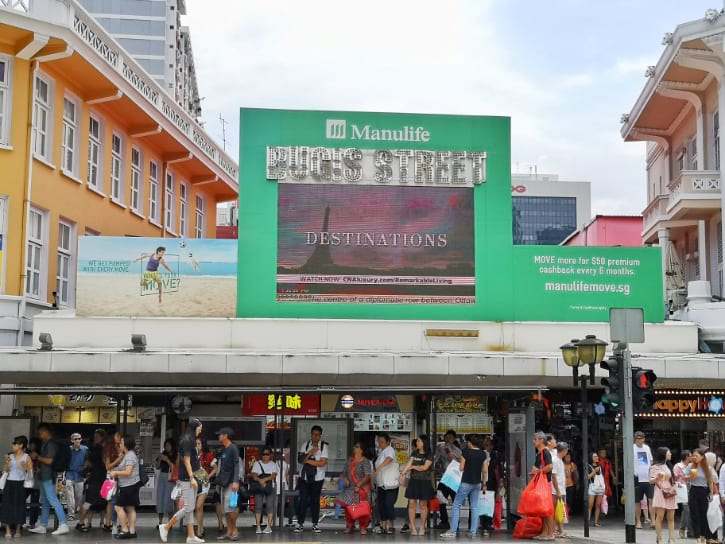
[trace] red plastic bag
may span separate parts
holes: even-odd
[[[501,497],[497,497],[495,503],[494,507],[493,526],[494,530],[500,530],[502,527],[503,502],[503,500]]]
[[[550,485],[545,474],[540,472],[536,474],[524,490],[521,495],[518,507],[518,513],[523,516],[536,517],[553,517],[554,513],[554,506],[551,497],[551,490]]]
[[[543,522],[541,518],[537,517],[526,517],[517,521],[514,528],[513,538],[526,539],[531,539],[541,534],[543,527]]]
[[[429,512],[439,512],[440,510],[440,502],[438,498],[434,497],[428,501],[428,506]]]

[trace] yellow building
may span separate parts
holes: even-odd
[[[78,236],[93,235],[167,237],[215,237],[216,203],[237,199],[237,165],[201,128],[74,0],[0,0],[0,345],[30,343],[33,314],[52,307],[73,307]]]

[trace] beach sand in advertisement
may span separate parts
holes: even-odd
[[[76,296],[76,315],[94,316],[195,317],[235,317],[237,281],[235,277],[191,276],[182,276],[177,292],[164,290],[163,303],[159,304],[156,292],[141,296],[140,277],[135,275],[123,274],[116,275],[110,274],[99,275],[79,274],[79,278]]]

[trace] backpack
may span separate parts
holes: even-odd
[[[144,486],[148,483],[149,479],[148,470],[147,472],[145,464],[141,463],[139,465],[139,474],[140,482],[141,486]]]
[[[56,446],[56,451],[52,462],[51,467],[54,472],[65,472],[69,468],[71,460],[71,446],[59,441],[54,441]]]

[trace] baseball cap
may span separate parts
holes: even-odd
[[[73,433],[70,438],[72,439],[70,440],[80,439],[82,438],[81,434],[77,433]]]
[[[220,436],[218,435],[225,434],[230,438],[234,437],[234,432],[232,428],[230,427],[223,427],[214,433],[216,434],[214,435]]]
[[[641,431],[637,431],[634,433],[634,437],[637,438],[645,438],[645,434]]]

